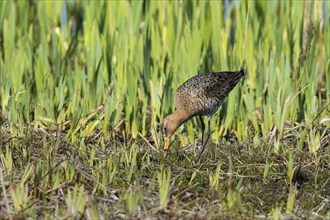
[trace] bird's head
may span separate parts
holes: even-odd
[[[164,155],[166,158],[169,148],[169,142],[171,137],[175,132],[180,125],[180,123],[172,116],[174,115],[170,115],[165,118],[164,119],[162,125],[162,132],[164,140]]]

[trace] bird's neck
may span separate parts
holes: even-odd
[[[177,128],[179,127],[188,120],[192,117],[191,115],[187,114],[187,112],[183,110],[179,109],[178,109],[170,115],[171,120],[175,121],[177,124]]]

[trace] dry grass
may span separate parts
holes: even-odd
[[[320,218],[329,217],[330,207],[330,171],[329,160],[330,150],[329,146],[330,134],[329,129],[322,140],[322,148],[315,154],[311,154],[306,147],[297,151],[296,142],[300,140],[288,135],[276,154],[273,150],[273,140],[260,138],[258,148],[249,140],[238,143],[232,135],[222,138],[218,144],[211,143],[199,163],[193,163],[197,153],[197,146],[188,146],[185,151],[175,145],[169,158],[165,160],[142,139],[119,141],[126,138],[118,137],[114,139],[99,131],[95,131],[91,137],[84,138],[72,144],[64,140],[65,131],[51,132],[39,129],[26,128],[25,136],[12,137],[5,125],[1,127],[0,140],[1,150],[11,149],[14,170],[10,171],[1,169],[5,180],[1,183],[7,190],[6,194],[25,178],[25,193],[29,201],[24,208],[14,215],[10,210],[14,210],[12,198],[5,197],[4,190],[1,196],[1,216],[6,218],[10,215],[25,217],[31,216],[27,210],[34,210],[33,217],[42,217],[51,216],[57,218],[91,218],[90,212],[94,208],[99,217],[133,219],[140,218],[175,219],[235,218],[239,216],[249,218],[262,218],[275,217],[278,209],[281,215],[286,212],[291,185],[294,191],[294,208],[287,217]],[[157,175],[163,168],[171,171],[169,198],[168,208],[159,208],[159,191]],[[82,213],[75,208],[69,209],[67,191],[72,192],[77,185],[85,199]],[[106,169],[109,164],[116,168],[112,183],[104,184],[101,170]],[[293,162],[293,175],[291,181],[288,172],[290,156]],[[24,177],[25,167],[32,167],[31,173]],[[59,174],[59,182],[54,188],[55,174]],[[66,179],[70,172],[75,173],[71,179]],[[136,146],[136,155],[132,150],[131,146]],[[40,165],[46,169],[40,173]],[[130,202],[135,204],[130,211]],[[213,175],[219,178],[214,182]]]

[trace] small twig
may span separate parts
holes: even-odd
[[[32,187],[33,191],[36,187],[38,187],[42,180],[50,174],[51,172],[65,161],[67,161],[67,159],[63,159],[56,164],[54,165],[56,166],[51,167],[47,173],[43,176],[42,176],[38,182],[34,184],[33,189]]]
[[[188,145],[181,150],[184,151],[185,151],[194,146],[196,146],[194,144],[190,144]]]
[[[39,116],[39,118],[43,118],[44,120],[48,120],[47,121],[56,125],[56,128],[55,128],[50,131],[53,131],[58,130],[58,127],[65,126],[66,126],[72,123],[73,122],[80,120],[96,113],[99,111],[104,109],[105,105],[103,104],[91,112],[84,115],[78,118],[73,119],[65,121],[65,122],[58,123],[58,124],[49,119],[42,117]],[[39,121],[43,121],[41,120],[39,119]]]
[[[72,123],[73,122],[80,120],[83,118],[85,118],[91,115],[96,113],[101,110],[104,109],[105,105],[103,103],[102,105],[98,107],[98,108],[91,112],[84,115],[79,118],[74,119],[63,122],[58,124],[60,126],[65,126]]]
[[[155,151],[158,153],[161,152],[153,146],[152,147],[152,143],[151,145],[150,143],[140,132],[138,133],[141,138]]]
[[[330,104],[329,102],[327,105],[326,105],[321,109],[320,109],[318,113],[313,120],[312,123],[314,123],[314,122],[324,111]]]
[[[123,120],[120,120],[118,124],[114,127],[114,131],[117,132],[119,131],[119,129],[121,126],[125,121],[125,119],[121,119]]]
[[[79,168],[81,167],[75,167],[76,171],[82,175],[82,176],[88,180],[89,180],[95,183],[101,187],[105,190],[107,190],[104,192],[108,192],[112,195],[114,194],[114,190],[112,190],[104,185],[94,177],[90,175],[81,169]]]

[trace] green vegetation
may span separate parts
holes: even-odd
[[[212,218],[270,218],[277,219],[287,217],[330,218],[330,91],[330,5],[328,1],[240,1],[226,6],[221,2],[213,1],[0,1],[0,218],[26,217],[39,218],[84,218],[89,219],[108,218]],[[174,110],[174,91],[183,82],[196,74],[211,71],[236,70],[241,68],[247,69],[247,76],[231,93],[228,99],[212,120],[212,138],[199,164],[194,163],[200,143],[200,130],[198,120],[189,121],[177,131],[168,159],[164,159],[161,154],[162,140],[159,126],[163,117]]]

